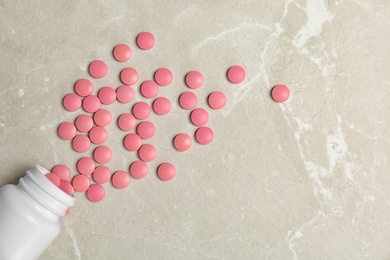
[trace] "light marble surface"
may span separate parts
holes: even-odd
[[[210,125],[216,133],[214,142],[206,147],[195,143],[189,152],[181,153],[174,150],[171,143],[173,135],[180,132],[194,133],[195,127],[189,123],[188,114],[174,102],[172,112],[167,117],[151,116],[157,127],[157,135],[150,141],[158,147],[158,159],[150,165],[150,174],[143,180],[134,180],[126,190],[117,190],[106,184],[107,195],[103,202],[96,204],[89,202],[83,194],[78,194],[76,204],[69,215],[62,220],[62,233],[40,259],[390,259],[390,223],[390,177],[388,167],[390,148],[390,75],[389,71],[390,49],[390,2],[386,0],[299,0],[255,1],[40,1],[21,1],[5,0],[0,2],[0,81],[0,129],[2,165],[0,184],[13,183],[36,162],[49,169],[57,163],[68,164],[75,175],[75,163],[82,155],[75,153],[67,142],[57,138],[56,129],[61,122],[73,120],[81,112],[69,113],[61,107],[62,96],[72,91],[75,80],[87,76],[87,64],[94,59],[106,60],[111,72],[105,79],[92,81],[99,87],[106,85],[119,86],[118,73],[125,65],[115,61],[110,53],[117,43],[129,43],[134,51],[130,64],[139,70],[141,80],[150,79],[157,67],[168,67],[174,72],[174,82],[168,87],[161,89],[160,94],[176,101],[179,94],[187,89],[183,83],[183,76],[190,70],[199,70],[205,75],[205,86],[196,90],[202,107],[207,107],[205,98],[212,90],[220,90],[227,94],[228,104],[222,111],[210,111]],[[124,134],[112,123],[108,142],[113,148],[115,157],[109,164],[112,170],[126,169],[137,156],[125,151],[121,143]],[[158,40],[154,49],[146,52],[137,49],[133,41],[140,31],[152,31]],[[157,165],[164,161],[172,162],[177,168],[177,177],[171,182],[161,182],[154,173]],[[244,83],[237,86],[228,83],[225,74],[228,67],[235,64],[245,66],[248,76]],[[282,105],[272,102],[269,90],[277,83],[288,84],[292,93],[290,100]],[[130,110],[130,105],[116,104],[108,107],[115,116]]]

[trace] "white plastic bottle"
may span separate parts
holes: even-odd
[[[8,184],[0,188],[0,260],[28,260],[37,259],[42,254],[58,235],[60,231],[60,225],[59,218],[65,215],[65,211],[74,204],[75,199],[73,195],[68,195],[60,189],[48,179],[44,175],[49,172],[41,166],[36,165],[30,170],[28,170],[26,176],[22,177],[17,185]]]

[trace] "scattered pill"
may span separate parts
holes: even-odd
[[[140,179],[145,177],[147,175],[148,171],[148,167],[146,163],[142,161],[136,161],[132,163],[129,169],[129,171],[132,177],[136,179]]]
[[[53,173],[49,173],[45,174],[45,177],[48,179],[54,184],[55,184],[58,188],[61,182],[61,180],[59,176]]]
[[[196,71],[191,71],[186,75],[185,80],[187,86],[193,89],[197,89],[197,88],[201,87],[204,81],[203,75],[200,72]]]
[[[203,144],[207,144],[211,143],[214,137],[214,134],[212,130],[208,127],[202,127],[198,128],[195,134],[195,137],[198,143]]]
[[[140,91],[143,96],[147,98],[152,98],[156,97],[159,91],[159,87],[155,81],[151,80],[147,80],[143,82],[140,87]]]
[[[89,66],[89,72],[91,76],[96,78],[100,78],[104,77],[107,73],[108,69],[106,63],[100,60],[94,60],[96,61],[92,61]]]
[[[137,134],[143,139],[149,139],[153,137],[155,133],[155,128],[154,124],[148,121],[144,121],[140,123],[139,123],[137,127]]]
[[[190,148],[192,144],[192,140],[190,136],[184,133],[183,133],[176,135],[174,139],[174,146],[177,150],[182,151],[186,151]]]
[[[123,83],[124,84],[128,85],[132,85],[136,83],[138,80],[138,75],[137,71],[133,68],[126,68],[122,70],[120,74],[120,78]]]
[[[118,119],[118,125],[121,130],[126,131],[130,131],[134,129],[136,124],[136,120],[134,116],[133,115],[129,113],[125,113],[125,114],[120,115]]]
[[[90,131],[93,126],[93,119],[88,115],[80,115],[76,118],[75,123],[75,125],[78,131],[82,132],[86,132]]]
[[[208,113],[205,109],[201,108],[197,108],[192,111],[190,116],[191,120],[191,121],[194,125],[199,126],[205,125],[208,121],[209,117]]]
[[[70,176],[70,169],[66,166],[62,164],[59,164],[54,167],[53,168],[51,172],[56,174],[61,180],[68,180]]]
[[[150,107],[147,103],[143,102],[138,102],[133,106],[132,110],[132,114],[133,112],[134,117],[140,120],[144,120],[144,119],[148,118],[151,113],[151,111]]]
[[[208,103],[210,107],[216,110],[220,109],[224,107],[226,103],[226,97],[223,93],[219,91],[215,91],[210,94],[208,98]]]
[[[130,177],[128,173],[124,171],[118,171],[114,173],[111,180],[112,180],[112,183],[115,188],[120,189],[126,188],[130,183]]]
[[[155,72],[154,77],[156,83],[161,86],[165,86],[169,85],[172,81],[173,76],[170,70],[166,68],[160,68]]]
[[[112,158],[112,152],[110,148],[106,146],[100,146],[95,149],[93,154],[95,161],[101,164],[105,164],[109,162]]]
[[[238,84],[242,82],[245,78],[246,77],[246,73],[243,67],[239,66],[232,66],[228,71],[227,76],[230,82],[235,83],[233,84]]]
[[[116,99],[116,92],[112,87],[106,86],[100,89],[98,93],[98,97],[101,103],[107,105],[109,105],[113,103]]]
[[[81,134],[75,136],[72,141],[72,146],[74,150],[80,153],[82,153],[88,151],[90,147],[91,143],[90,139],[85,135],[81,135]]]
[[[67,194],[70,195],[72,193],[74,193],[74,189],[70,182],[69,182],[66,180],[61,180],[59,187],[59,188]]]
[[[96,166],[95,162],[92,158],[86,157],[82,157],[77,163],[77,169],[81,174],[86,175],[92,174]]]
[[[80,192],[85,192],[90,186],[91,182],[88,176],[80,174],[77,174],[72,180],[72,185],[75,191]]]
[[[288,87],[284,85],[277,85],[272,89],[272,93],[271,94],[273,99],[277,102],[283,103],[283,102],[287,101],[290,95],[290,91]]]
[[[74,89],[75,87],[75,92],[80,96],[85,97],[83,96],[87,96],[91,94],[93,90],[93,86],[92,82],[87,79],[79,79],[75,84]]]
[[[63,105],[65,109],[72,112],[78,110],[81,106],[81,98],[77,94],[71,93],[65,96],[63,100]]]
[[[171,103],[168,98],[162,97],[158,97],[160,98],[156,98],[153,103],[153,109],[156,114],[161,115],[165,115],[169,113],[171,109]]]
[[[89,95],[83,99],[82,105],[85,111],[90,113],[94,113],[95,112],[99,109],[100,109],[101,104],[100,100],[97,96],[93,95]]]
[[[149,144],[145,144],[141,146],[138,151],[138,155],[141,160],[145,162],[149,162],[154,160],[155,159],[157,155],[157,151],[155,147],[153,145]]]
[[[117,100],[122,103],[128,103],[132,101],[134,97],[134,92],[132,88],[129,86],[125,85],[117,88],[116,92]]]
[[[138,47],[144,50],[148,50],[152,48],[154,48],[153,47],[155,43],[155,39],[153,35],[149,32],[141,32],[137,37],[137,43]]]
[[[129,60],[132,54],[132,52],[129,46],[125,44],[119,44],[114,48],[113,53],[115,59],[121,62],[124,62]]]
[[[99,184],[92,184],[88,189],[86,193],[87,194],[87,198],[92,202],[100,202],[105,196],[105,191],[104,187],[103,187]]]
[[[77,131],[75,125],[72,123],[68,122],[64,122],[60,124],[58,128],[58,134],[62,139],[66,140],[70,140],[74,138],[75,136]]]
[[[181,94],[179,98],[179,102],[181,107],[187,110],[190,110],[196,107],[198,101],[197,97],[194,93],[190,92],[185,92]]]
[[[99,165],[101,166],[96,167],[92,174],[94,181],[100,184],[103,184],[108,182],[111,178],[111,172],[109,168],[103,165]]]
[[[127,150],[132,151],[136,151],[140,148],[142,144],[142,140],[140,136],[136,134],[132,133],[127,135],[126,135],[124,139],[124,145]]]
[[[93,121],[94,121],[96,125],[104,127],[104,126],[108,126],[111,122],[112,120],[112,116],[110,112],[108,110],[104,109],[100,109],[94,113],[93,117]]]
[[[104,127],[96,126],[89,131],[89,138],[92,143],[97,144],[101,144],[105,142],[107,140],[108,134],[105,128]]]
[[[157,171],[159,178],[164,181],[168,181],[174,178],[176,174],[176,170],[174,166],[172,164],[168,163],[163,163],[158,167]]]

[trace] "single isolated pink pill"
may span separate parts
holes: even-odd
[[[83,97],[86,96],[90,95],[92,92],[94,87],[93,86],[92,82],[87,79],[81,79],[76,82],[74,87],[75,91],[78,95]]]
[[[224,107],[226,103],[226,97],[223,93],[219,91],[215,91],[210,94],[208,98],[208,103],[210,107],[216,110],[220,109]]]
[[[185,80],[187,86],[193,89],[197,89],[197,88],[201,87],[204,81],[204,77],[203,76],[200,72],[196,71],[191,71],[186,75]]]
[[[144,121],[144,122],[139,123],[137,127],[137,134],[143,139],[149,139],[153,137],[155,133],[155,128],[154,124],[148,121]]]
[[[214,134],[212,130],[208,127],[200,127],[195,133],[195,137],[198,143],[205,145],[211,143],[214,137]]]
[[[106,146],[100,146],[95,149],[93,154],[95,161],[101,164],[105,164],[109,162],[112,158],[112,152],[110,148]]]
[[[113,103],[116,99],[116,92],[112,87],[106,86],[100,89],[98,93],[98,97],[101,103],[107,105],[109,105]]]
[[[197,108],[192,111],[190,116],[191,120],[192,123],[197,126],[201,126],[206,124],[208,122],[209,118],[208,112],[205,109],[201,108]]]
[[[81,132],[86,132],[90,131],[93,126],[93,119],[88,115],[81,115],[76,118],[75,123],[77,130]]]
[[[87,198],[92,202],[98,202],[102,201],[105,196],[105,191],[104,187],[103,187],[99,184],[92,184],[88,189],[86,193],[87,194]]]
[[[134,93],[133,89],[129,86],[124,85],[117,88],[116,92],[117,100],[122,103],[128,103],[132,101],[134,97]]]
[[[141,146],[138,151],[138,155],[141,160],[145,162],[149,162],[154,160],[155,159],[157,155],[157,151],[155,147],[153,145],[149,144],[145,144]]]
[[[75,136],[72,141],[72,146],[75,151],[81,153],[88,151],[90,147],[91,143],[90,139],[85,135],[81,135],[81,134]]]
[[[80,96],[76,95],[78,94],[70,93],[65,96],[63,100],[63,105],[65,109],[72,112],[78,110],[81,106],[81,101]]]
[[[196,107],[198,101],[197,97],[194,93],[190,92],[185,92],[180,95],[179,100],[180,105],[183,109],[190,110]]]
[[[53,173],[48,173],[44,175],[46,176],[45,177],[48,179],[54,184],[55,184],[58,188],[61,182],[61,180],[58,175],[57,175]]]
[[[103,127],[107,126],[111,123],[112,119],[112,115],[111,114],[108,110],[104,109],[100,109],[94,113],[93,117],[93,121],[94,121],[96,125]]]
[[[70,169],[66,166],[62,164],[59,164],[54,167],[53,168],[51,172],[56,174],[62,180],[68,180],[70,176]]]
[[[152,49],[155,43],[155,39],[153,35],[149,32],[141,32],[137,37],[137,43],[138,47],[142,49],[143,50],[147,50]]]
[[[97,96],[93,95],[86,96],[83,100],[82,104],[83,108],[86,112],[93,113],[100,109],[101,104],[100,100]]]
[[[136,179],[140,179],[145,177],[147,175],[148,171],[148,167],[146,163],[142,161],[136,161],[132,163],[129,169],[131,176]]]
[[[92,77],[97,78],[103,78],[107,73],[108,69],[106,63],[100,60],[94,60],[96,61],[92,61],[89,66],[89,72]]]
[[[104,127],[96,126],[91,129],[89,133],[89,138],[92,143],[97,144],[101,144],[105,142],[107,140],[108,134],[105,128]]]
[[[124,171],[118,171],[114,173],[111,180],[114,187],[118,189],[122,189],[127,187],[130,183],[130,177],[128,173]]]
[[[243,67],[239,66],[233,66],[230,68],[229,69],[227,73],[227,76],[230,82],[235,83],[233,84],[238,84],[242,82],[245,78],[246,77],[246,73]]]
[[[80,174],[78,175],[76,175],[72,180],[72,185],[75,191],[80,192],[85,192],[90,186],[91,182],[88,176]]]
[[[174,147],[179,151],[186,151],[190,148],[192,144],[192,140],[190,136],[188,134],[182,133],[177,135],[176,135],[174,139]]]
[[[140,87],[140,91],[143,96],[147,98],[152,98],[156,97],[159,91],[159,87],[155,81],[151,80],[147,80],[143,82]]]
[[[117,61],[124,62],[129,60],[132,54],[131,48],[127,45],[125,44],[119,44],[114,48],[113,53],[114,57]]]
[[[130,67],[122,70],[120,74],[120,78],[123,83],[124,84],[128,85],[132,85],[136,83],[138,80],[138,73],[134,68],[130,68]]]
[[[77,131],[75,125],[72,123],[68,122],[64,122],[60,124],[58,128],[58,134],[62,139],[66,140],[70,140],[74,138],[75,136]]]
[[[290,95],[290,91],[288,87],[284,85],[277,85],[272,89],[272,93],[271,94],[273,99],[277,102],[282,103],[288,100],[288,99]]]
[[[86,175],[92,174],[96,166],[95,162],[92,158],[86,157],[82,157],[77,163],[77,169],[81,174]]]
[[[160,98],[156,98],[153,103],[153,109],[156,114],[161,115],[165,115],[169,113],[171,109],[171,103],[168,98],[162,97],[158,97]]]
[[[134,129],[136,125],[136,121],[135,117],[131,114],[130,113],[126,113],[121,115],[120,115],[118,119],[118,125],[121,130],[126,131],[130,131]]]
[[[134,117],[140,120],[144,120],[144,119],[148,118],[151,113],[151,109],[149,105],[145,102],[138,102],[133,106],[132,110],[132,114],[133,112]]]
[[[163,163],[158,167],[157,172],[157,173],[160,179],[164,181],[168,181],[174,178],[176,174],[176,170],[174,166],[172,164],[168,163]]]
[[[111,178],[111,172],[109,168],[103,165],[99,165],[101,166],[96,167],[92,174],[94,181],[100,184],[103,184],[108,182]]]
[[[142,140],[140,136],[136,134],[132,133],[127,135],[126,135],[124,139],[124,145],[127,150],[132,151],[136,151],[140,148],[142,144]]]
[[[172,73],[169,69],[165,68],[160,68],[155,72],[154,77],[156,83],[161,86],[165,86],[169,85],[172,81],[173,78]]]
[[[74,189],[70,182],[69,182],[66,180],[61,180],[59,187],[59,188],[67,194],[70,195],[72,193],[74,193]]]

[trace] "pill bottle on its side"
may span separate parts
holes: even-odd
[[[49,171],[36,164],[32,169],[28,170],[25,176],[19,179],[19,183],[16,185],[9,184],[0,188],[0,259],[13,260],[34,260],[38,258],[56,238],[60,231],[60,225],[59,218],[65,215],[65,211],[74,204],[75,199],[73,195],[68,195],[60,189],[48,179],[45,176]]]

